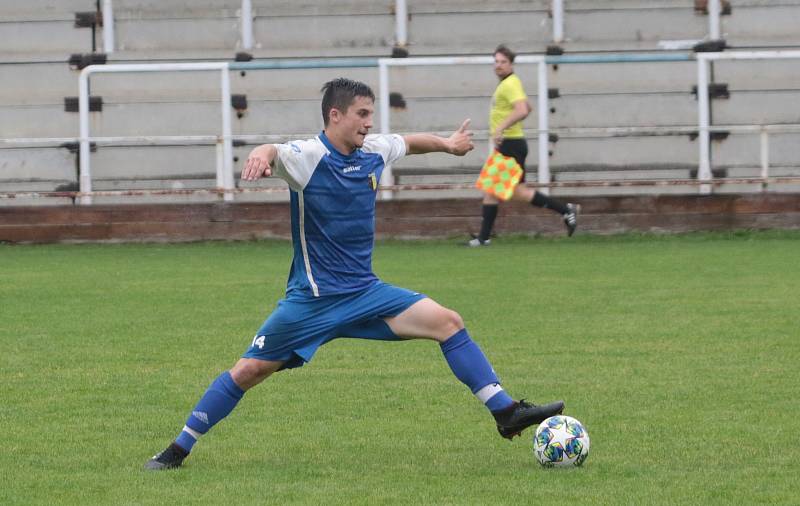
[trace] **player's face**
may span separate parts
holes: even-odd
[[[509,59],[503,54],[498,52],[494,56],[494,70],[496,75],[502,80],[513,72],[513,65]]]
[[[337,120],[335,126],[341,139],[349,146],[354,149],[362,146],[366,136],[373,125],[374,103],[371,98],[357,95],[344,114],[337,110]]]

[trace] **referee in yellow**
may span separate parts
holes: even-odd
[[[496,149],[503,155],[513,157],[519,164],[523,171],[521,182],[525,181],[525,162],[528,152],[528,148],[521,122],[533,111],[521,81],[514,71],[515,53],[504,45],[499,45],[494,52],[494,71],[500,81],[493,94],[490,118],[490,137]],[[577,225],[578,205],[569,203],[565,204],[521,184],[514,190],[513,199],[526,201],[537,207],[547,208],[562,215],[569,235],[572,235]],[[489,245],[491,232],[498,212],[499,200],[491,195],[485,194],[483,200],[481,229],[479,235],[468,242],[468,246],[475,247]]]

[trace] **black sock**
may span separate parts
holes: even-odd
[[[482,243],[489,239],[498,211],[498,204],[484,204],[482,208],[482,221],[480,233],[478,238]]]
[[[536,191],[530,203],[534,206],[552,210],[562,215],[568,212],[566,205],[558,200],[547,196],[540,192]]]

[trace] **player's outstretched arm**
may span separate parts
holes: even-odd
[[[421,154],[433,152],[444,152],[460,156],[462,156],[474,148],[472,140],[473,132],[468,130],[470,119],[466,119],[456,131],[447,138],[427,133],[405,135],[406,146],[407,144],[407,154]]]
[[[253,149],[250,153],[246,161],[241,174],[241,179],[251,181],[257,180],[261,177],[269,177],[272,172],[272,164],[277,154],[277,148],[272,144],[264,144]]]

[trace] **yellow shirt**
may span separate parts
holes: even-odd
[[[523,88],[521,81],[513,72],[499,83],[492,97],[492,105],[490,115],[490,130],[492,137],[497,127],[504,119],[510,115],[513,110],[513,104],[520,100],[527,100],[527,96]],[[523,138],[522,121],[518,121],[503,131],[503,138]]]

